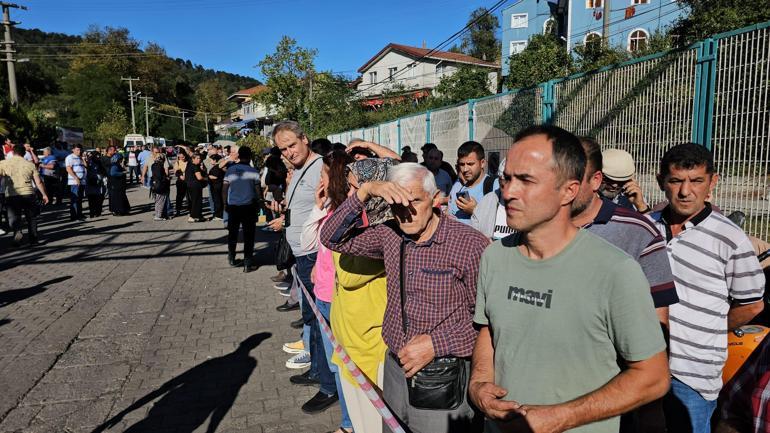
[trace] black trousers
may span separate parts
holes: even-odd
[[[27,223],[28,233],[30,240],[37,240],[37,207],[36,198],[33,193],[32,195],[16,196],[11,196],[6,198],[8,209],[8,215],[10,228],[15,233],[21,230],[22,216],[26,219]]]
[[[184,202],[187,195],[187,190],[188,190],[186,182],[182,181],[176,183],[176,215],[181,215],[184,208]]]
[[[188,187],[188,194],[190,202],[190,217],[197,219],[202,219],[202,188],[198,187]]]
[[[104,199],[104,195],[100,194],[92,194],[87,196],[89,207],[89,215],[91,218],[101,216],[102,212],[103,205]]]
[[[211,192],[212,196],[211,198],[214,203],[214,207],[216,210],[213,216],[215,217],[222,218],[224,209],[222,193],[223,185],[222,183],[213,183],[211,186]]]
[[[244,258],[249,258],[253,257],[256,222],[256,206],[252,205],[237,206],[229,205],[227,210],[228,212],[228,220],[227,224],[228,232],[228,254],[235,255],[236,248],[238,241],[239,228],[243,226],[244,254]]]

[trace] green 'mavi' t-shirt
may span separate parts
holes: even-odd
[[[513,400],[523,404],[554,404],[566,402],[598,389],[619,373],[618,357],[628,361],[644,360],[665,349],[665,343],[649,292],[649,285],[640,267],[635,260],[602,239],[581,229],[571,243],[556,256],[543,260],[532,260],[522,255],[517,248],[518,237],[514,234],[489,246],[482,256],[474,321],[490,327],[494,349],[495,383],[508,390],[505,400]],[[618,433],[619,417],[574,429],[570,432]]]

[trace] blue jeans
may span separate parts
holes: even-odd
[[[337,365],[332,362],[332,357],[334,350],[330,339],[322,331],[322,338],[326,356],[326,360],[330,369],[334,374],[341,412],[342,417],[340,427],[349,430],[353,428],[346,406],[341,383],[341,377]],[[316,299],[316,304],[323,317],[325,318],[328,325],[330,315],[331,303]]]
[[[676,378],[672,378],[670,392],[665,396],[664,405],[667,428],[669,432],[684,433],[711,433],[711,417],[717,405],[717,400],[710,401],[705,399],[696,391]]]
[[[208,205],[213,216],[217,211],[216,203],[213,199],[212,197],[213,197],[212,187],[209,183],[208,187],[208,198],[207,196]]]
[[[312,299],[303,299],[301,310],[304,324],[310,326],[310,339],[309,350],[311,358],[310,376],[318,379],[320,384],[320,391],[328,395],[336,394],[336,386],[333,374],[329,368],[326,358],[319,325],[310,306],[310,302],[315,302],[314,296]],[[297,268],[297,275],[300,281],[313,297],[313,284],[311,280],[311,273],[316,261],[316,253],[307,255],[296,258]]]
[[[70,218],[72,219],[83,218],[82,202],[84,197],[85,187],[82,185],[70,185]]]

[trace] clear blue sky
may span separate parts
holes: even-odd
[[[489,7],[496,2],[492,0],[393,0],[388,1],[254,0],[15,0],[29,7],[28,11],[13,10],[12,19],[22,22],[20,28],[36,28],[46,31],[80,35],[92,24],[128,28],[134,38],[142,42],[156,42],[166,49],[169,56],[188,59],[205,67],[260,78],[259,69],[254,67],[265,55],[272,52],[282,35],[288,35],[296,39],[300,46],[317,49],[316,67],[320,70],[331,70],[351,74],[390,41],[419,47],[424,40],[430,49],[464,26],[471,11],[481,6]]]

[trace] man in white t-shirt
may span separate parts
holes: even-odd
[[[134,177],[135,175],[138,183],[141,173],[140,175],[139,164],[137,158],[137,153],[134,146],[129,146],[127,153],[127,163],[129,176],[128,183],[133,185],[134,181]]]
[[[82,145],[76,144],[72,146],[72,153],[65,158],[65,165],[68,177],[68,185],[70,189],[70,220],[72,221],[84,219],[82,207],[82,202],[84,195],[85,188],[86,166],[81,156],[82,150]]]

